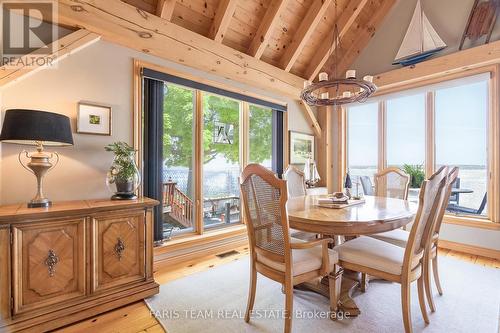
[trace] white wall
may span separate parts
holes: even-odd
[[[124,141],[132,144],[133,82],[133,58],[140,59],[224,83],[287,102],[289,106],[289,129],[309,133],[311,132],[298,105],[293,101],[238,83],[150,56],[108,42],[100,41],[59,62],[57,69],[47,69],[27,77],[21,81],[5,88],[1,93],[2,119],[6,108],[31,108],[64,114],[72,118],[73,133],[76,129],[76,119],[77,103],[82,100],[111,105],[113,109],[112,137],[78,134],[74,133],[75,146],[56,149],[61,155],[61,164],[46,177],[45,186],[46,195],[53,200],[72,200],[109,197],[105,183],[105,174],[112,160],[112,154],[104,151],[103,147],[111,142]],[[0,182],[1,204],[6,204],[29,201],[34,194],[35,188],[35,178],[21,167],[17,160],[18,153],[26,147],[8,144],[1,144]]]

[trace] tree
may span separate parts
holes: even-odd
[[[165,166],[170,167],[179,166],[189,168],[187,195],[192,198],[191,188],[192,180],[194,127],[195,91],[168,83],[165,88],[164,109],[164,115],[163,154]],[[203,98],[204,127],[203,131],[204,155],[204,163],[208,163],[218,156],[223,156],[228,163],[239,163],[239,157],[240,126],[239,113],[239,102],[230,98],[204,93]],[[269,159],[272,149],[272,110],[251,105],[250,110],[251,114],[250,131],[250,160],[255,163],[260,163]],[[234,125],[234,136],[231,144],[214,143],[214,130],[216,122]]]

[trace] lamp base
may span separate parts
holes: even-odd
[[[31,201],[33,202],[29,202],[27,205],[28,208],[47,208],[52,206],[52,202],[51,201],[47,201],[39,202]]]

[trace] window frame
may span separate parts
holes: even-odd
[[[197,87],[186,86],[178,82],[166,82],[192,90],[194,94],[194,170],[194,230],[181,233],[172,237],[172,244],[195,241],[207,237],[222,237],[226,234],[244,233],[244,216],[241,217],[241,222],[222,227],[205,228],[203,221],[203,128],[204,121],[203,114],[203,94],[211,94],[233,99],[239,103],[240,121],[240,161],[241,169],[248,165],[249,157],[249,138],[250,104],[270,109],[273,114],[273,170],[280,175],[287,166],[288,139],[286,133],[288,133],[288,104],[281,101],[206,79],[135,59],[134,64],[134,75],[133,88],[134,92],[133,135],[134,148],[138,151],[136,161],[142,177],[144,169],[143,160],[144,160],[143,139],[144,125],[142,117],[143,113],[143,70],[146,69],[177,77],[182,81],[192,81],[196,83]],[[142,182],[138,190],[139,194],[143,195],[143,185]],[[201,90],[208,86],[210,90]],[[282,146],[274,149],[276,144]],[[281,117],[275,117],[278,112]],[[238,99],[237,97],[245,98],[245,100]]]
[[[489,229],[500,229],[500,129],[499,82],[499,65],[493,65],[471,70],[465,70],[461,72],[442,76],[437,79],[422,80],[416,83],[394,86],[381,93],[376,94],[375,98],[378,99],[378,161],[377,170],[380,171],[387,167],[387,157],[386,150],[387,146],[386,101],[396,94],[415,89],[455,80],[483,74],[489,74],[488,87],[487,134],[487,171],[488,211],[486,217],[472,216],[461,216],[446,214],[444,218],[444,223]],[[425,91],[425,160],[424,168],[427,178],[435,172],[436,153],[435,144],[435,95],[436,88]],[[343,171],[341,175],[345,176],[348,166],[347,153],[348,155],[348,144],[347,139],[342,154]],[[347,138],[348,125],[348,114],[349,106],[345,106],[346,120],[342,125],[342,130]]]

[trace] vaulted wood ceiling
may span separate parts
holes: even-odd
[[[151,13],[182,27],[258,59],[302,78],[313,80],[322,69],[329,71],[332,65],[331,56],[332,33],[335,20],[335,5],[337,1],[337,24],[342,39],[341,47],[338,51],[339,73],[345,71],[354,61],[356,57],[366,45],[382,20],[397,0],[121,0],[143,11]]]

